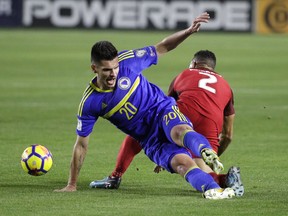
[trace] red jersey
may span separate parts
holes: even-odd
[[[203,134],[211,142],[209,138],[217,139],[215,136],[220,134],[222,130],[224,116],[235,114],[234,105],[233,93],[227,81],[220,75],[213,71],[210,71],[206,69],[186,69],[175,78],[170,85],[168,94],[176,99],[181,112],[189,118],[193,124],[196,131]],[[203,121],[208,118],[215,123],[209,124],[210,130],[209,134],[206,130],[208,125],[207,126]],[[212,125],[215,135],[211,136],[211,125]]]

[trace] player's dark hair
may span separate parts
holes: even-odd
[[[100,41],[96,43],[95,43],[92,48],[91,51],[91,62],[95,62],[93,63],[99,62],[103,60],[112,60],[117,57],[118,53],[117,49],[114,46],[111,42],[107,41]]]
[[[201,63],[205,64],[214,69],[216,66],[216,57],[214,53],[208,50],[201,50],[199,51],[194,54],[194,58],[193,58],[197,63]]]

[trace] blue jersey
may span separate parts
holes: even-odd
[[[175,144],[170,136],[171,129],[176,125],[183,124],[188,124],[192,127],[191,122],[181,113],[176,105],[174,98],[166,96],[160,88],[150,82],[140,73],[144,70],[154,64],[157,64],[157,56],[155,47],[151,46],[135,50],[126,51],[119,53],[119,72],[116,81],[116,87],[112,90],[102,90],[98,88],[92,83],[96,83],[97,75],[89,84],[84,93],[79,106],[77,132],[79,136],[87,136],[92,132],[93,127],[99,116],[108,120],[125,133],[139,141],[147,156],[155,163],[163,167],[170,172],[174,172],[170,166],[170,161],[173,155],[179,153],[189,154],[186,149]]]
[[[108,120],[121,130],[140,141],[144,139],[149,134],[157,116],[163,107],[170,103],[176,104],[173,98],[166,96],[160,88],[150,82],[140,73],[145,69],[149,67],[153,64],[157,64],[157,57],[155,47],[149,46],[141,49],[126,51],[119,53],[119,71],[114,90],[101,90],[94,85],[96,77],[91,81],[84,93],[82,100],[79,106],[77,133],[80,136],[88,136],[92,131],[93,127],[99,116],[100,116]]]

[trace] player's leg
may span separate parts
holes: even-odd
[[[211,168],[207,166],[201,158],[194,158],[194,160],[201,170],[202,170],[210,175],[218,185],[222,188],[226,188],[228,187],[233,189],[236,197],[237,196],[238,197],[243,196],[244,192],[244,186],[242,182],[240,172],[240,168],[234,166],[230,167],[227,173],[228,174],[217,174],[210,169]]]
[[[221,172],[224,169],[222,164],[221,164],[217,155],[213,150],[210,145],[207,139],[202,135],[194,131],[192,127],[192,123],[180,112],[177,106],[172,106],[172,109],[167,109],[163,115],[162,126],[167,138],[172,142],[176,143],[177,145],[185,147],[192,151],[192,153],[198,157],[202,157],[206,164],[211,165],[213,170],[217,173]]]
[[[204,162],[202,158],[194,158],[194,156],[193,155],[193,159],[196,163],[199,168],[203,171],[207,173],[213,177],[214,181],[218,184],[219,184],[219,186],[223,188],[227,187],[225,181],[226,183],[226,174],[217,174]]]
[[[195,189],[201,192],[204,192],[208,190],[213,189],[220,188],[220,187],[213,179],[210,175],[202,171],[192,159],[191,157],[186,154],[176,154],[171,160],[171,166],[174,171],[179,174],[186,179],[186,181],[190,183]]]
[[[197,124],[196,123],[194,128],[196,131],[196,127],[198,129],[197,131],[201,134],[206,137],[210,144],[213,150],[217,153],[218,147],[219,146],[217,132],[214,122],[208,119],[207,118],[206,120],[204,116],[200,122],[202,122],[202,125]],[[226,174],[222,174],[216,173],[205,163],[201,157],[197,157],[196,155],[192,154],[193,158],[196,163],[200,168],[202,170],[207,173],[211,175],[215,181],[216,182],[223,188],[227,187],[226,184]]]
[[[237,197],[243,196],[244,192],[244,186],[242,182],[240,172],[240,168],[234,166],[230,167],[227,173],[228,174],[217,174],[208,166],[206,164],[201,158],[193,158],[193,159],[199,168],[213,177],[214,181],[222,188],[224,188],[228,187],[233,189],[235,193],[235,196],[239,196]]]
[[[187,182],[193,187],[197,190],[203,193],[204,198],[211,199],[221,199],[232,198],[234,195],[234,191],[230,188],[222,189],[214,180],[210,175],[202,171],[196,164],[193,160],[187,149],[178,146],[174,144],[165,143],[160,146],[158,151],[154,153],[152,158],[154,162],[162,166],[168,171],[172,173],[177,173],[184,177]]]
[[[166,109],[164,115],[163,114],[162,125],[163,129],[167,137],[170,141],[175,143],[180,146],[183,146],[187,148],[192,151],[193,154],[199,157],[201,157],[201,151],[206,148],[211,149],[211,147],[207,139],[202,135],[194,131],[193,128],[192,124],[189,119],[184,116],[179,110],[180,109],[176,106],[172,106],[171,108]]]
[[[111,174],[111,176],[118,177],[122,177],[123,173],[124,174],[134,158],[134,156],[138,154],[142,149],[140,145],[135,139],[130,136],[126,136],[124,140],[123,141],[118,154],[117,157],[116,164],[115,168]]]
[[[137,155],[142,149],[139,143],[133,138],[129,136],[126,136],[122,143],[122,144],[118,153],[118,154],[115,167],[113,171],[110,176],[104,178],[104,179],[100,180],[96,180],[90,183],[90,187],[93,188],[117,189],[119,188],[121,182],[121,178],[123,174],[124,174],[131,163],[135,155]]]
[[[229,168],[227,174],[217,174],[212,171],[204,162],[201,158],[194,157],[192,154],[194,160],[201,169],[206,172],[210,174],[219,185],[223,188],[229,187],[234,190],[236,196],[243,196],[244,192],[244,186],[241,180],[240,171],[240,167],[233,167]],[[201,134],[207,138],[210,144],[214,151],[218,153],[219,143],[219,134],[222,130],[222,126],[217,124],[215,121],[195,112],[194,111],[193,116],[188,116],[193,123],[194,129]]]

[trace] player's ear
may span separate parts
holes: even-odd
[[[189,70],[190,69],[196,68],[196,64],[197,64],[195,60],[192,60],[189,66]]]
[[[91,68],[94,73],[96,73],[96,65],[95,64],[91,64]]]

